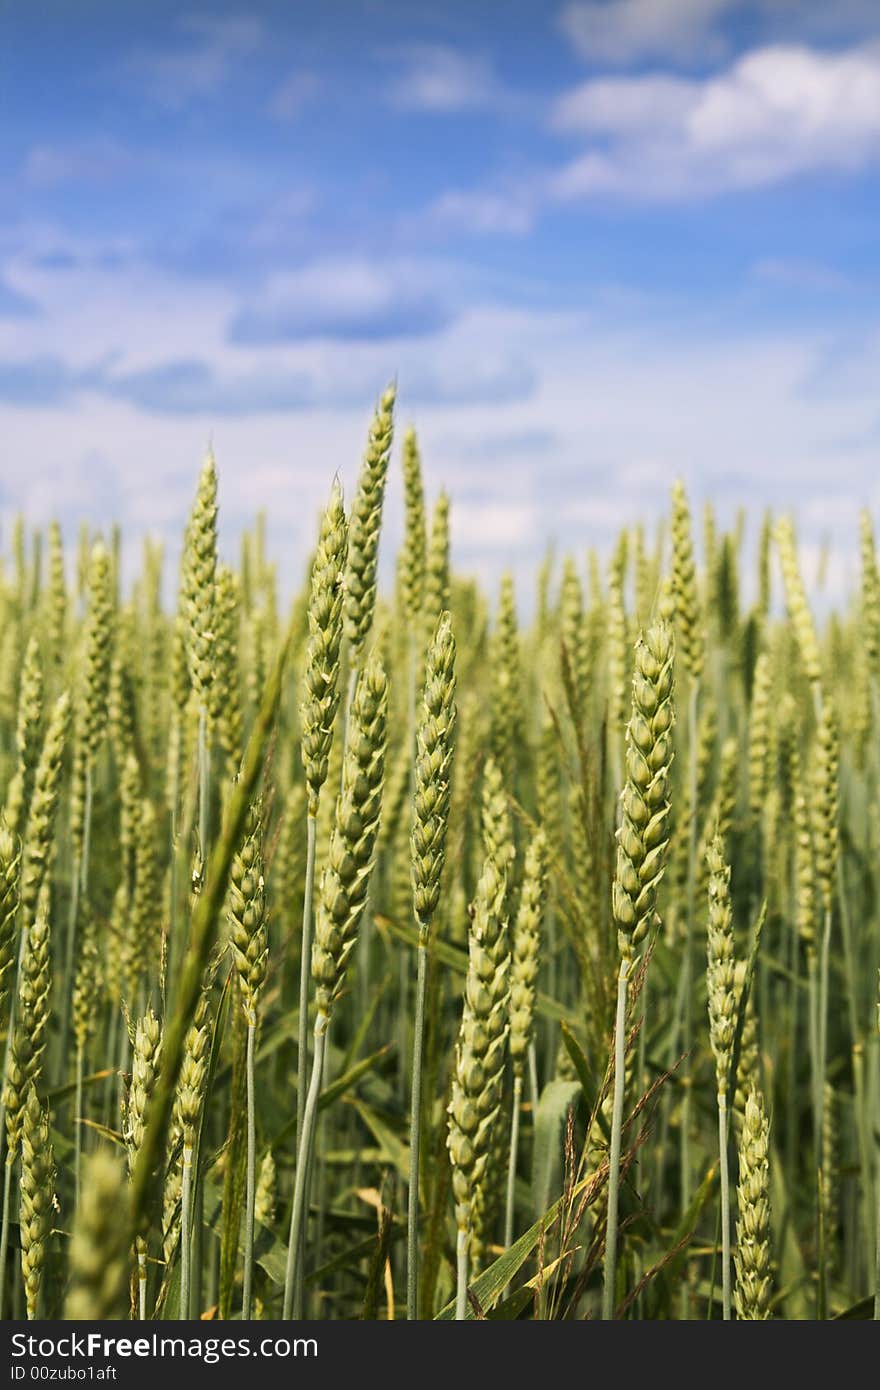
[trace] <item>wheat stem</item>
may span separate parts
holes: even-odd
[[[427,947],[427,933],[420,931],[412,1062],[412,1081],[410,1107],[410,1138],[407,1241],[407,1320],[416,1320],[418,1315],[419,1197],[422,1094],[422,1069],[424,1042],[424,1028],[428,954]]]
[[[192,1186],[193,1150],[190,1144],[184,1143],[182,1159],[181,1208],[181,1234],[180,1238],[181,1258],[181,1271],[179,1309],[179,1317],[183,1320],[189,1318],[190,1314],[192,1239],[191,1225],[192,1221]]]
[[[74,1140],[75,1152],[74,1163],[75,1185],[75,1198],[77,1205],[80,1199],[81,1187],[82,1130],[83,1126],[83,1087],[84,1057],[82,1044],[78,1043],[76,1050],[76,1073],[74,1119]]]
[[[603,1320],[613,1320],[616,1304],[616,1287],[620,1162],[625,1084],[625,1038],[629,961],[625,956],[619,964],[614,1043],[614,1082],[608,1186],[608,1210],[605,1245],[605,1258],[602,1312]]]
[[[3,1316],[5,1285],[9,1238],[10,1224],[11,1189],[15,1158],[7,1153],[4,1165],[3,1198],[3,1205],[2,1222],[0,1222],[0,1316]]]
[[[504,1244],[508,1249],[513,1242],[515,1206],[515,1190],[523,1080],[522,1075],[515,1075],[513,1081],[513,1091],[512,1106],[505,1209]]]
[[[468,1301],[469,1250],[470,1234],[468,1228],[459,1228],[457,1233],[456,1250],[456,1320],[463,1320],[467,1319]]]
[[[874,1307],[874,1319],[880,1321],[880,1181],[876,1185],[877,1219],[875,1238],[875,1263],[874,1280],[875,1284]]]
[[[315,1026],[311,1077],[304,1109],[302,1129],[298,1146],[296,1172],[285,1274],[284,1296],[282,1318],[288,1322],[294,1315],[294,1308],[302,1299],[302,1289],[304,1257],[304,1232],[305,1200],[307,1190],[315,1121],[320,1090],[329,1021],[327,1017],[319,1013]]]
[[[247,1158],[244,1265],[242,1316],[243,1320],[249,1320],[252,1315],[253,1265],[256,1186],[256,1132],[255,1109],[255,1045],[256,1023],[249,1020],[247,1034],[246,1075],[247,1097]]]
[[[727,1099],[725,1094],[718,1097],[719,1175],[721,1194],[722,1279],[723,1318],[726,1322],[731,1319],[731,1260],[730,1199],[729,1176]]]
[[[147,1321],[147,1295],[148,1287],[147,1254],[145,1242],[139,1237],[136,1243],[137,1269],[138,1303],[138,1318],[142,1321]]]
[[[90,860],[91,830],[93,802],[93,772],[91,762],[87,761],[84,773],[85,798],[84,803],[83,832],[83,847],[80,865],[80,893],[84,898],[87,893],[88,887]],[[76,922],[74,918],[73,927],[75,932]]]
[[[533,1124],[537,1110],[540,1094],[537,1065],[536,1044],[534,1037],[530,1042],[528,1050],[528,1065]]]

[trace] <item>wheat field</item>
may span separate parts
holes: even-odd
[[[0,1315],[7,1318],[202,1318],[801,1319],[874,1316],[880,1281],[880,1051],[878,1047],[880,579],[870,516],[862,516],[860,588],[837,610],[803,564],[789,516],[741,516],[727,533],[671,479],[669,516],[609,538],[609,561],[592,550],[546,558],[527,594],[505,575],[496,594],[449,568],[456,509],[424,467],[414,431],[394,432],[395,391],[379,398],[353,495],[333,483],[292,603],[267,552],[264,518],[245,533],[237,565],[224,564],[222,471],[209,456],[196,480],[178,575],[167,574],[160,545],[146,542],[135,584],[120,582],[121,536],[33,529],[22,517],[5,540],[0,587],[0,987],[4,1077]],[[386,488],[403,490],[403,535],[382,534]],[[379,551],[397,552],[394,585],[379,585]]]

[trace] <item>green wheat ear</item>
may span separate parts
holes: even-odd
[[[493,856],[487,855],[472,908],[464,1007],[455,1057],[451,1099],[448,1110],[448,1146],[453,1172],[453,1190],[458,1230],[464,1234],[470,1231],[473,1202],[487,1164],[491,1132],[500,1110],[505,1047],[508,1033],[509,983],[510,958],[503,906],[507,888],[506,874]]]
[[[7,1140],[7,1164],[13,1163],[22,1140],[28,1091],[40,1081],[45,1053],[50,1012],[49,1004],[51,984],[50,963],[50,905],[48,884],[43,883],[34,916],[24,937],[17,999],[3,1093]]]
[[[27,823],[40,744],[40,738],[43,715],[43,677],[38,640],[32,636],[27,644],[20,682],[16,730],[17,767],[8,787],[6,806],[6,816],[11,832],[15,835],[22,834]]]
[[[20,855],[19,845],[9,828],[2,813],[0,813],[0,1006],[4,1001],[9,985],[9,972],[14,960],[17,941],[16,932],[16,917],[18,906]]]
[[[442,613],[449,608],[451,587],[450,578],[450,499],[444,491],[437,497],[431,516],[431,526],[427,554],[425,585],[425,616],[429,638],[436,627]]]
[[[609,720],[612,728],[618,732],[624,729],[626,721],[627,667],[628,663],[626,617],[624,601],[624,589],[626,566],[626,536],[623,532],[609,572],[607,637],[608,649],[608,692]]]
[[[70,1283],[64,1307],[65,1320],[123,1319],[128,1314],[131,1240],[129,1200],[122,1161],[106,1149],[100,1149],[85,1160],[82,1196],[75,1212],[70,1247]]]
[[[259,802],[250,809],[242,842],[232,861],[228,894],[230,941],[244,1012],[249,1025],[256,1026],[259,997],[266,978],[268,951],[264,871],[262,848],[262,807]]]
[[[769,656],[763,651],[759,656],[755,666],[751,709],[749,721],[749,809],[752,817],[759,818],[767,790],[769,766],[770,710],[772,690],[772,674]]]
[[[256,1220],[265,1227],[271,1228],[275,1219],[277,1192],[276,1164],[271,1149],[266,1151],[261,1161],[257,1182],[255,1206]]]
[[[376,602],[378,553],[384,499],[393,433],[393,415],[397,388],[393,383],[383,393],[372,422],[351,513],[345,589],[345,631],[352,648],[352,662],[356,666],[372,626]]]
[[[188,523],[182,573],[182,610],[186,625],[186,652],[192,687],[201,706],[207,707],[214,670],[215,623],[217,550],[217,472],[213,454],[209,452],[201,469],[195,502]]]
[[[309,816],[317,815],[321,788],[327,779],[334,724],[339,702],[339,674],[340,650],[343,628],[344,578],[348,541],[348,530],[339,483],[335,483],[322,520],[318,545],[312,568],[308,614],[309,633],[303,677],[304,691],[300,712],[302,732],[302,755],[309,795]]]
[[[783,576],[788,610],[797,641],[805,673],[814,690],[819,691],[821,684],[821,662],[819,646],[812,615],[798,564],[797,549],[793,524],[789,518],[783,518],[777,523],[776,538]]]
[[[21,1148],[21,1194],[20,1217],[21,1261],[28,1320],[38,1318],[38,1307],[48,1244],[53,1222],[53,1206],[55,1199],[55,1168],[48,1113],[40,1103],[35,1088],[31,1085],[24,1101]]]
[[[861,613],[863,638],[870,671],[875,677],[880,671],[880,578],[873,527],[869,511],[863,509],[860,514],[860,534],[862,569],[861,578]]]
[[[417,621],[423,606],[427,543],[425,503],[420,452],[414,428],[410,427],[405,433],[403,443],[403,459],[405,518],[404,543],[400,558],[399,573],[404,614],[412,629]]]
[[[92,550],[89,574],[89,606],[84,640],[83,675],[79,714],[87,767],[93,766],[107,727],[114,628],[113,584],[110,554],[99,541]]]
[[[508,785],[512,785],[515,771],[517,743],[516,732],[521,723],[520,650],[513,577],[508,573],[502,577],[496,630],[493,636],[492,746],[493,754]]]
[[[563,665],[567,665],[572,676],[575,700],[578,708],[583,708],[588,692],[591,671],[581,584],[576,565],[572,557],[567,555],[564,560],[559,605],[559,632]]]
[[[753,1083],[746,1101],[739,1152],[738,1202],[735,1303],[739,1319],[761,1320],[769,1317],[772,1286],[770,1240],[770,1223],[769,1126],[761,1092]]]
[[[217,565],[215,594],[214,677],[211,687],[211,720],[227,759],[227,776],[230,781],[236,775],[243,750],[244,736],[241,703],[241,669],[239,655],[239,636],[240,624],[239,581],[227,565]]]
[[[55,825],[58,807],[63,756],[68,732],[70,703],[66,693],[58,698],[52,711],[35,773],[29,816],[23,844],[20,890],[23,928],[33,919],[41,889],[50,868],[54,847]]]
[[[727,1093],[736,1023],[736,1004],[733,917],[730,895],[730,867],[724,859],[722,839],[716,835],[707,855],[709,873],[708,958],[707,978],[711,1045],[715,1060],[717,1089],[719,1097],[726,1097]]]
[[[630,959],[636,947],[643,941],[655,920],[658,886],[664,870],[668,842],[670,774],[673,756],[672,735],[674,720],[673,638],[668,624],[661,623],[651,628],[637,645],[632,690],[632,711],[627,731],[626,778],[620,799],[621,821],[617,834],[617,853],[612,902],[621,955]]]
[[[57,521],[51,521],[49,529],[49,584],[46,602],[47,643],[50,663],[57,668],[64,662],[64,641],[67,623],[68,598],[65,572],[63,540],[60,526]]]
[[[411,869],[415,916],[426,935],[438,906],[445,855],[450,799],[450,790],[456,716],[455,695],[455,642],[450,615],[444,611],[440,618],[428,652],[422,711],[418,729],[415,774],[414,812],[411,833]]]
[[[679,648],[684,666],[693,680],[699,680],[704,666],[704,644],[691,531],[691,514],[684,486],[679,480],[673,488],[672,507],[672,593],[675,609],[675,622]]]
[[[366,904],[381,809],[386,746],[387,678],[378,657],[373,654],[359,675],[352,704],[350,724],[343,765],[342,786],[337,803],[327,863],[322,874],[315,925],[312,968],[319,1017],[329,1021],[333,1005],[341,989]]]
[[[835,707],[831,700],[825,700],[816,733],[813,802],[814,839],[817,883],[823,910],[830,913],[834,897],[838,849],[839,769],[840,758],[838,721]]]

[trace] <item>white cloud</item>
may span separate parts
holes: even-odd
[[[521,186],[515,189],[451,190],[443,194],[433,202],[417,220],[433,231],[459,231],[471,235],[487,235],[524,236],[533,228],[537,208],[534,190],[523,180]]]
[[[823,292],[833,293],[853,289],[853,281],[840,270],[835,267],[805,258],[790,258],[768,257],[756,262],[751,268],[751,275],[756,281],[796,291]]]
[[[232,339],[242,343],[268,343],[314,339],[379,340],[431,334],[443,328],[455,315],[452,279],[444,268],[423,260],[372,261],[358,256],[314,261],[296,270],[275,274],[251,302],[244,304],[232,322]]]
[[[306,70],[301,70],[290,74],[275,92],[269,104],[269,112],[279,120],[288,121],[296,119],[302,111],[317,95],[321,87],[321,83],[317,74]]]
[[[581,0],[564,6],[559,22],[579,54],[588,61],[626,64],[636,60],[664,58],[686,59],[718,52],[717,21],[742,0]]]
[[[647,76],[590,80],[560,99],[553,120],[558,129],[592,137],[594,144],[550,179],[550,195],[563,199],[609,194],[634,198],[675,199],[764,187],[800,174],[821,171],[856,172],[880,159],[880,45],[868,44],[837,53],[823,53],[800,46],[775,46],[749,52],[724,72],[700,80]]]
[[[456,113],[495,104],[501,96],[501,90],[491,64],[485,57],[439,43],[417,43],[398,46],[388,56],[401,65],[401,71],[390,86],[389,95],[392,102],[403,109],[439,113]]]
[[[778,0],[569,0],[560,13],[559,24],[578,55],[591,65],[628,66],[648,62],[662,62],[691,67],[719,61],[733,49],[740,31],[747,26],[755,45],[796,40],[838,44],[855,41],[876,35],[879,19],[875,0]]]
[[[66,144],[42,144],[32,147],[25,157],[23,175],[27,184],[39,189],[51,188],[66,183],[82,183],[103,182],[132,167],[133,159],[131,153],[117,141],[108,136],[83,142]]]
[[[775,46],[752,50],[725,69],[701,79],[653,72],[632,76],[606,76],[591,79],[560,95],[551,111],[550,126],[557,134],[580,141],[582,151],[557,168],[521,169],[517,177],[470,189],[448,189],[407,223],[411,231],[512,237],[527,235],[544,209],[555,204],[600,197],[642,201],[682,201],[771,186],[797,176],[826,172],[851,175],[880,162],[880,41],[833,53],[797,46]]]
[[[535,508],[533,501],[509,502],[499,496],[488,502],[471,502],[457,506],[455,514],[456,540],[459,545],[478,552],[486,548],[503,551],[525,541],[531,541],[534,526]]]
[[[609,135],[619,138],[644,136],[646,130],[662,133],[675,132],[685,122],[699,95],[700,87],[696,82],[671,76],[650,74],[636,77],[594,79],[563,95],[557,103],[553,115],[553,126],[561,132]]]
[[[128,73],[138,81],[148,96],[159,104],[173,110],[183,108],[195,98],[213,97],[233,75],[237,63],[260,48],[264,34],[262,22],[255,16],[247,14],[216,16],[190,14],[180,17],[177,26],[182,38],[179,45],[162,49],[151,49],[134,53],[126,66]]]

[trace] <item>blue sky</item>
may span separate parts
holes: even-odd
[[[552,4],[521,0],[331,0],[321,5],[257,0],[252,5],[8,0],[0,8],[0,518],[122,520],[133,537],[148,531],[175,539],[208,440],[220,465],[225,534],[231,539],[260,505],[269,508],[271,542],[284,567],[300,554],[335,470],[352,486],[372,402],[391,375],[399,377],[401,418],[419,426],[429,491],[451,489],[457,559],[491,579],[510,562],[524,575],[551,536],[562,547],[607,546],[614,527],[660,510],[676,475],[730,516],[737,505],[796,505],[803,538],[814,551],[827,531],[836,545],[838,584],[851,568],[852,524],[859,504],[880,505],[878,165],[880,161],[880,10],[866,0],[588,0]]]

